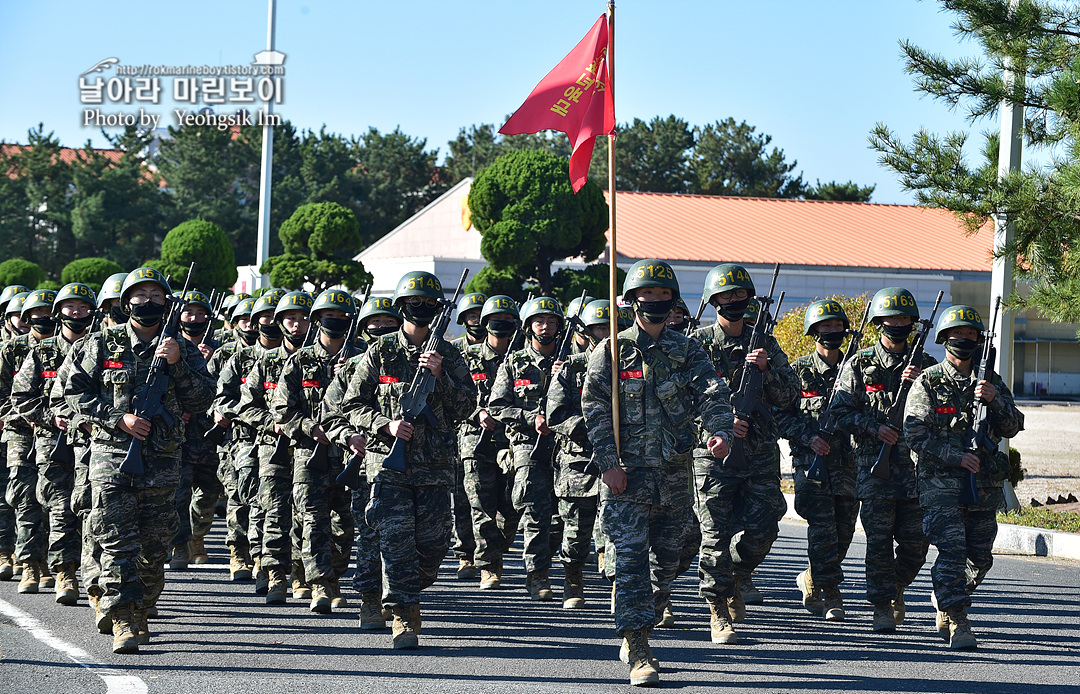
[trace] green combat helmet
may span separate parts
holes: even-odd
[[[271,293],[267,293],[262,295],[254,301],[250,313],[252,320],[256,320],[258,314],[269,311],[273,313],[279,303],[280,297]]]
[[[208,315],[213,313],[213,308],[208,297],[202,292],[198,290],[190,290],[183,298],[185,304],[193,304],[202,307],[207,311]]]
[[[481,293],[471,293],[463,295],[459,300],[456,308],[457,312],[456,321],[458,325],[463,325],[465,321],[465,313],[470,310],[479,309],[482,311],[484,305],[487,300],[487,296]]]
[[[937,321],[935,340],[936,344],[944,344],[946,340],[946,332],[950,329],[956,327],[972,327],[979,331],[980,335],[985,332],[985,327],[980,314],[975,308],[967,305],[954,305],[943,311]]]
[[[680,296],[678,281],[672,268],[667,262],[656,259],[646,259],[635,262],[628,270],[623,285],[623,297],[633,303],[636,312],[650,323],[664,323]],[[636,290],[650,287],[671,289],[672,295],[670,300],[644,302],[636,297]]]
[[[256,299],[249,297],[238,300],[232,310],[230,317],[230,322],[236,323],[237,319],[243,316],[250,316],[257,301]]]
[[[717,294],[739,289],[743,289],[748,292],[748,296],[753,297],[756,293],[752,278],[746,269],[740,265],[726,262],[715,267],[708,273],[704,284],[703,293],[707,298],[707,303],[713,304],[713,298]]]
[[[246,293],[241,292],[226,296],[221,303],[221,314],[231,322],[232,310],[243,300],[251,297],[251,295]]]
[[[129,273],[115,273],[107,278],[102,284],[101,290],[98,296],[98,308],[102,307],[106,301],[113,300],[119,300],[124,283]]]
[[[8,285],[0,295],[0,312],[6,312],[6,307],[13,297],[21,293],[29,293],[30,289],[22,285]]]
[[[565,318],[561,306],[557,300],[551,297],[540,296],[532,299],[523,307],[522,316],[522,323],[525,330],[543,344],[550,344],[557,338],[557,334],[541,340],[532,330],[530,324],[530,319],[536,316],[549,314],[557,316],[559,320],[559,331],[565,326]]]
[[[909,290],[899,287],[888,287],[880,290],[872,297],[869,317],[872,321],[879,318],[895,316],[909,316],[915,319],[919,319],[919,311],[916,300]]]
[[[493,295],[486,300],[481,311],[481,324],[486,330],[497,338],[504,338],[513,335],[518,326],[518,320],[491,319],[493,315],[503,313],[513,316],[520,316],[518,304],[510,297],[506,295]]]
[[[279,299],[287,293],[287,290],[280,288],[269,288],[261,294],[259,298],[266,297],[271,297]]]
[[[88,304],[92,310],[96,308],[97,304],[97,299],[95,294],[91,287],[82,283],[69,283],[61,288],[56,294],[52,307],[52,313],[55,317],[60,314],[60,306],[63,301],[71,299],[76,299]]]
[[[7,304],[5,312],[5,317],[14,314],[21,316],[24,303],[26,298],[30,295],[29,291],[18,293],[11,297]]]
[[[401,310],[404,319],[415,325],[422,326],[430,325],[443,309],[442,303],[445,299],[443,288],[439,279],[433,274],[422,271],[414,271],[405,274],[398,282],[394,296],[394,305]]]
[[[299,291],[293,291],[285,294],[278,300],[274,310],[274,317],[275,321],[280,320],[281,314],[293,310],[299,310],[306,314],[310,314],[314,303],[313,299],[307,292]]]
[[[371,337],[377,337],[396,331],[404,321],[403,316],[395,307],[392,299],[387,297],[370,297],[361,308],[358,319],[358,330]],[[374,331],[368,329],[369,320],[379,316],[387,316],[396,320],[396,326],[380,328]]]
[[[21,318],[24,323],[28,323],[41,334],[51,335],[55,331],[56,321],[51,315],[52,310],[57,294],[55,290],[35,290],[27,295],[22,305]],[[42,307],[50,309],[50,317],[33,319],[40,322],[35,324],[28,316],[31,311]]]
[[[621,331],[634,325],[634,318],[629,308],[625,307],[618,307],[617,323]]]
[[[150,267],[141,267],[134,270],[127,275],[121,288],[120,297],[121,304],[125,311],[129,311],[130,307],[127,297],[131,289],[136,285],[148,282],[158,285],[164,292],[167,298],[172,294],[172,290],[163,274],[159,271]]]
[[[339,339],[344,337],[349,331],[356,312],[354,298],[347,292],[340,289],[328,289],[320,293],[312,307],[311,312],[312,318],[318,321],[320,331],[332,339]],[[322,311],[339,310],[346,314],[344,318],[331,317],[322,315]]]
[[[828,320],[837,319],[842,320],[845,330],[850,329],[850,322],[842,306],[836,301],[829,298],[812,302],[807,308],[804,317],[804,335],[809,336],[814,325]]]
[[[586,327],[590,327],[598,325],[608,325],[610,322],[610,301],[603,299],[594,299],[588,302],[580,317],[583,323]]]
[[[574,298],[568,305],[566,309],[566,316],[583,316],[582,308],[597,300],[593,297],[586,295],[583,301],[580,296]],[[578,327],[577,332],[584,334],[583,327]]]

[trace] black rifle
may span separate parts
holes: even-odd
[[[847,330],[851,338],[846,352],[837,366],[836,377],[829,395],[825,410],[818,419],[819,430],[818,435],[831,446],[832,440],[836,433],[836,417],[833,411],[834,399],[840,384],[840,376],[845,367],[860,349],[860,344],[868,319],[872,303],[868,302],[858,330]],[[816,453],[813,461],[806,473],[806,478],[809,482],[820,485],[826,481],[828,476],[824,463],[826,457]]]
[[[174,418],[164,406],[169,384],[168,365],[164,358],[155,356],[151,363],[145,387],[133,398],[133,414],[142,419],[150,420],[159,414],[168,426],[172,426]],[[180,319],[188,289],[196,264],[192,261],[180,297],[172,296],[165,297],[171,304],[169,315],[159,339],[159,345],[167,339],[176,337]],[[122,473],[141,476],[145,473],[142,456],[143,441],[132,435],[128,451],[119,468]]]
[[[429,406],[428,400],[435,387],[435,376],[429,369],[418,367],[407,390],[400,397],[401,419],[411,424],[422,415],[431,427],[438,426],[439,420]],[[448,302],[445,298],[440,299],[443,309],[430,330],[427,339],[421,349],[421,354],[436,350],[443,338],[469,272],[467,267],[461,275],[452,300]],[[391,449],[382,462],[382,467],[399,472],[406,471],[405,442],[402,438],[395,437]],[[347,476],[344,481],[349,481]]]
[[[584,290],[574,315],[567,317],[564,336],[555,355],[555,361],[565,362],[568,357],[572,344],[574,335],[578,326],[584,327],[579,315],[584,308],[584,300],[588,293]],[[536,464],[550,465],[553,453],[553,436],[538,433],[534,442],[529,456],[531,461]],[[546,405],[552,377],[549,381],[548,386],[538,403],[538,413],[546,418]]]
[[[738,384],[731,398],[732,407],[737,418],[749,422],[752,416],[757,415],[768,421],[771,415],[761,399],[764,382],[763,373],[758,367],[747,364],[744,357],[738,373]],[[764,347],[766,339],[771,334],[776,321],[770,316],[769,308],[773,303],[773,295],[781,264],[777,263],[774,269],[768,296],[755,297],[761,306],[746,348],[746,355]],[[724,460],[724,465],[735,470],[744,470],[747,466],[745,447],[745,438],[735,437],[731,443],[728,455]],[[777,313],[783,301],[784,293],[782,291],[776,303]]]
[[[998,445],[990,438],[990,412],[987,401],[973,397],[972,406],[972,424],[967,433],[968,444],[965,452],[974,454],[983,460],[998,453]],[[990,382],[994,375],[994,366],[997,356],[997,347],[993,344],[1001,305],[1001,296],[996,298],[989,331],[984,333],[983,338],[984,342],[982,354],[974,380],[976,385],[982,381]],[[965,479],[960,491],[959,503],[967,505],[976,504],[979,497],[975,474],[969,470],[965,470]]]
[[[496,451],[493,446],[493,431],[482,427],[479,439],[473,448],[472,455],[475,458],[483,458],[490,459],[496,455]],[[508,343],[507,349],[502,355],[495,366],[496,375],[509,355],[513,352],[512,346],[518,336],[522,331],[522,327],[519,322]],[[487,408],[487,403],[484,403],[482,410]]]
[[[905,405],[907,396],[914,381],[902,378],[896,392],[893,395],[892,403],[886,413],[885,425],[900,435],[902,431]],[[912,344],[911,352],[903,368],[903,372],[920,360],[926,340],[934,328],[934,319],[944,293],[940,290],[929,319],[922,319],[918,321],[920,329]],[[891,480],[891,462],[898,462],[898,451],[894,444],[882,443],[878,457],[870,471],[872,475],[884,480]]]
[[[50,452],[47,456],[49,460],[63,465],[67,468],[72,467],[75,462],[74,448],[67,436],[67,431],[61,430],[58,434],[55,442]],[[95,333],[103,319],[104,315],[103,311],[93,311],[94,318],[84,335],[89,335]],[[48,398],[48,393],[45,393],[45,397]]]
[[[703,295],[699,304],[699,306],[695,315],[687,317],[687,324],[684,329],[684,335],[690,337],[701,323],[701,318],[708,304],[707,297]]]
[[[524,348],[525,334],[524,326],[519,326],[518,330],[515,334],[511,341],[507,354],[518,351]],[[527,296],[525,301],[522,305],[522,307],[526,306],[534,297],[534,295],[531,291]],[[520,311],[519,313],[519,323],[520,321]]]

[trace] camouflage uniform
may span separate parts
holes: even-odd
[[[387,586],[383,599],[384,607],[393,609],[419,603],[419,592],[434,583],[440,564],[449,547],[452,523],[450,496],[454,481],[455,425],[476,408],[476,393],[469,371],[460,353],[446,341],[440,341],[436,349],[443,356],[442,373],[427,404],[440,423],[433,428],[422,415],[415,421],[412,437],[403,447],[408,469],[402,473],[380,467],[394,440],[382,427],[401,417],[399,400],[416,372],[421,351],[400,331],[382,337],[361,356],[341,405],[353,429],[367,433],[367,477],[373,488],[364,516],[378,534]]]
[[[938,610],[971,605],[970,595],[986,576],[993,563],[992,547],[997,533],[996,511],[1003,505],[1002,483],[1009,477],[1010,464],[1004,453],[996,452],[992,456],[980,455],[980,471],[975,476],[978,493],[977,504],[969,505],[959,503],[960,490],[968,472],[958,466],[968,444],[967,438],[972,422],[972,404],[976,384],[975,375],[964,375],[947,360],[924,370],[914,383],[906,401],[904,431],[917,465],[920,503],[924,511],[923,527],[929,540],[939,552],[931,572]],[[990,438],[995,443],[1014,436],[1024,428],[1024,416],[1016,407],[1011,393],[996,373],[991,381],[996,389],[996,396],[988,406],[990,414]]]
[[[343,468],[342,449],[332,443],[326,450],[327,470],[317,470],[307,464],[316,446],[311,434],[314,427],[319,424],[319,409],[323,394],[333,378],[338,360],[353,356],[352,348],[343,347],[340,354],[330,355],[318,339],[312,345],[301,349],[287,360],[271,398],[270,407],[276,421],[293,442],[293,491],[297,517],[302,524],[301,555],[307,582],[334,582],[343,575],[348,567],[354,533],[350,498],[344,486],[335,480]],[[336,529],[331,529],[331,511],[339,518]]]
[[[75,484],[75,468],[53,461],[49,457],[61,432],[54,426],[54,415],[48,399],[50,389],[66,356],[71,352],[73,345],[60,335],[43,339],[32,348],[13,380],[11,393],[13,409],[23,420],[33,424],[38,472],[38,501],[49,515],[48,566],[54,568],[67,564],[80,564],[82,546],[80,524],[71,507],[71,500]]]
[[[620,405],[620,455],[616,452],[611,411],[611,347],[606,338],[590,354],[583,386],[582,407],[595,464],[602,472],[622,464],[628,479],[625,491],[615,496],[605,484],[600,488],[602,521],[612,543],[604,562],[615,566],[615,618],[617,632],[652,628],[668,599],[692,513],[688,462],[698,435],[698,417],[703,424],[702,436],[721,435],[731,442],[733,419],[729,403],[730,394],[698,343],[665,328],[656,342],[636,324],[619,335]],[[654,579],[650,576],[650,550],[659,568]]]
[[[464,465],[464,485],[470,507],[476,548],[474,555],[477,568],[495,571],[501,566],[502,558],[516,535],[521,513],[514,506],[512,497],[513,481],[513,468],[505,427],[497,420],[497,427],[490,435],[491,446],[488,451],[474,452],[482,431],[475,417],[488,401],[502,356],[486,343],[468,347],[464,355],[478,392],[478,404],[476,412],[459,427],[459,452]]]
[[[160,415],[151,418],[152,430],[142,446],[144,474],[137,477],[120,472],[119,467],[127,453],[131,437],[117,427],[124,414],[130,412],[135,395],[144,388],[158,337],[147,343],[140,342],[131,324],[108,328],[89,337],[73,363],[71,377],[65,386],[65,397],[74,410],[92,424],[90,476],[92,499],[91,526],[102,548],[100,585],[104,590],[100,603],[103,613],[125,605],[146,608],[154,606],[164,586],[164,568],[169,540],[178,529],[173,496],[179,481],[180,452],[184,434],[183,412],[202,412],[210,405],[214,387],[205,369],[205,361],[193,345],[179,339],[180,361],[167,367],[169,386],[162,406],[175,418],[171,426]]]
[[[8,478],[6,501],[14,511],[16,531],[14,558],[20,563],[32,560],[41,562],[43,566],[46,559],[47,521],[36,492],[38,477],[36,457],[33,453],[34,437],[28,422],[13,410],[11,396],[13,379],[26,357],[38,342],[31,333],[10,339],[0,347],[0,418],[5,423],[0,438],[6,444]]]
[[[237,501],[237,479],[236,470],[231,459],[232,427],[220,444],[215,447],[218,462],[217,475],[221,488],[221,495],[225,498],[226,512],[226,545],[233,545],[240,534],[246,535],[246,528],[240,533],[233,525],[230,509]],[[207,370],[214,382],[218,384],[223,366],[242,345],[238,340],[229,340],[218,348],[207,363]],[[213,426],[213,415],[217,410],[215,393],[215,403],[209,412],[211,426]]]
[[[455,463],[455,482],[452,495],[454,519],[453,542],[453,550],[456,557],[460,560],[474,562],[477,549],[477,539],[474,532],[472,514],[470,502],[466,489],[465,453],[462,448]],[[473,345],[469,342],[469,336],[466,334],[449,342],[463,355],[472,347],[480,347],[484,342]]]
[[[806,475],[816,456],[809,447],[811,440],[820,433],[818,419],[824,411],[838,373],[838,366],[831,366],[816,352],[797,358],[791,365],[799,381],[800,397],[792,406],[775,413],[778,428],[782,436],[790,441],[794,468],[795,511],[808,522],[807,540],[809,560],[814,583],[821,585],[839,585],[843,580],[842,564],[855,531],[859,503],[855,497],[855,482],[856,468],[854,454],[847,436],[835,436],[829,442],[832,451],[824,460],[827,477],[820,485],[808,481]]]
[[[554,378],[549,390],[546,412],[546,419],[556,438],[555,492],[558,499],[558,511],[564,526],[561,555],[564,566],[579,571],[587,562],[599,508],[600,486],[597,468],[591,466],[592,450],[582,411],[581,398],[590,351],[570,356]]]
[[[744,470],[733,469],[711,456],[701,440],[694,450],[694,473],[696,493],[696,511],[702,534],[699,563],[700,595],[708,600],[733,597],[735,581],[749,576],[765,558],[779,533],[780,506],[785,504],[779,483],[780,454],[776,421],[755,413],[744,444],[747,464]],[[727,336],[720,323],[696,330],[695,336],[701,343],[717,374],[728,383],[743,365],[753,327],[745,323],[738,337]],[[798,397],[796,378],[784,353],[775,339],[770,336],[763,343],[768,355],[769,369],[763,372],[762,404],[767,408],[777,409],[789,407]],[[733,540],[740,529],[743,537]]]
[[[875,605],[895,599],[898,591],[912,582],[924,563],[929,545],[922,528],[923,512],[918,502],[915,470],[906,441],[902,435],[893,449],[897,458],[890,465],[890,480],[884,480],[869,474],[882,446],[877,434],[900,382],[910,346],[901,355],[888,352],[879,341],[875,346],[860,351],[845,367],[839,377],[840,384],[834,398],[838,429],[853,436],[857,466],[856,497],[862,502],[860,515],[866,538],[866,559],[867,600]],[[936,360],[924,352],[920,360],[922,369],[932,365]]]
[[[536,439],[535,420],[540,413],[540,400],[546,392],[555,355],[545,356],[531,345],[510,355],[498,370],[488,404],[489,413],[505,426],[510,442],[514,466],[512,499],[516,510],[521,514],[521,526],[524,537],[524,562],[527,573],[545,572],[550,569],[554,545],[551,538],[552,517],[555,512],[554,495],[554,473],[549,461],[537,464],[529,458]]]

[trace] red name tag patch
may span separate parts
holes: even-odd
[[[526,386],[531,384],[531,379],[518,379],[514,381],[514,386],[517,387],[522,386]]]
[[[58,373],[54,370],[44,370],[40,372],[41,377],[46,378],[55,378]]]
[[[471,375],[474,382],[477,381],[487,380],[487,373],[476,373]]]
[[[879,392],[884,390],[884,384],[866,384],[865,388],[866,392]]]
[[[639,378],[643,378],[643,370],[625,370],[620,372],[620,379],[622,380]]]
[[[276,389],[278,384],[274,382],[264,382],[263,385],[264,389]]]
[[[320,380],[302,380],[302,387],[316,387],[314,388],[320,387]]]
[[[941,406],[934,409],[937,414],[956,414],[958,409],[954,406]]]
[[[123,363],[118,361],[106,360],[103,364],[104,368],[111,369],[119,369],[123,367]]]
[[[801,397],[806,398],[810,398],[819,396],[819,391],[815,390],[811,391],[805,390],[801,390]]]
[[[401,380],[398,378],[393,376],[383,375],[379,375],[379,383],[383,384],[390,383],[397,383]]]

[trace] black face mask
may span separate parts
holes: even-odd
[[[276,323],[266,324],[260,323],[258,329],[259,334],[266,339],[273,341],[280,340],[283,336],[282,330]]]
[[[327,317],[320,320],[320,330],[328,337],[332,339],[338,339],[343,338],[348,331],[352,323],[350,319],[334,318]]]
[[[396,332],[399,327],[390,325],[376,328],[370,328],[365,330],[366,334],[375,338]]]
[[[113,304],[109,310],[109,317],[114,324],[119,325],[126,323],[129,319],[129,317],[122,309],[119,304]]]
[[[189,336],[196,337],[202,336],[207,327],[207,321],[180,321],[180,324],[182,332]]]
[[[816,333],[815,338],[816,342],[824,347],[828,350],[836,350],[840,348],[846,336],[847,331],[838,331],[836,332],[828,332]]]
[[[429,325],[440,311],[440,305],[430,306],[425,303],[416,306],[412,306],[408,303],[404,303],[402,308],[405,319],[418,326],[425,326]]]
[[[727,321],[735,322],[743,318],[748,307],[750,299],[748,298],[726,304],[718,305],[717,310],[718,314]]]
[[[648,322],[654,324],[664,323],[668,317],[675,304],[675,300],[671,299],[664,301],[644,301],[636,298],[634,302],[636,314],[640,315]]]
[[[896,326],[882,325],[882,330],[887,337],[894,342],[901,342],[905,341],[914,329],[915,323],[914,322],[903,326]]]
[[[478,340],[486,337],[487,331],[483,326],[466,324],[465,328],[468,335]]]
[[[517,326],[516,321],[510,320],[504,320],[492,319],[487,322],[486,327],[487,332],[497,338],[506,338],[512,336]]]
[[[552,335],[544,337],[534,334],[534,338],[542,345],[549,345],[553,343],[557,339],[558,335]]]
[[[29,321],[34,331],[40,334],[50,335],[55,331],[57,324],[57,320],[50,316],[42,316],[44,317],[33,318]]]
[[[979,345],[977,341],[965,338],[949,338],[945,346],[948,353],[963,361],[965,361],[972,358],[977,350]]]
[[[160,323],[165,313],[165,305],[149,301],[139,304],[131,305],[131,318],[137,323],[145,327],[150,327]]]
[[[237,330],[237,332],[240,337],[246,344],[251,345],[258,339],[259,333],[259,329],[254,329],[250,330],[244,331]]]
[[[82,334],[90,326],[94,319],[94,314],[90,314],[82,318],[61,317],[61,322],[64,327],[70,331],[77,334]]]

